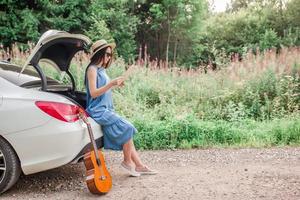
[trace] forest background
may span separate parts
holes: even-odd
[[[232,0],[225,12],[216,13],[210,8],[213,1],[199,0],[162,0],[158,1],[134,0],[0,0],[0,37],[2,58],[11,57],[13,62],[20,64],[25,61],[27,53],[31,50],[32,43],[36,43],[42,33],[50,29],[64,30],[73,33],[81,33],[90,37],[93,41],[102,38],[117,44],[116,60],[109,72],[112,77],[122,74],[129,65],[134,65],[131,71],[135,74],[128,80],[125,88],[114,92],[116,110],[133,122],[140,132],[135,138],[138,148],[146,149],[204,147],[209,146],[253,146],[300,145],[300,77],[300,0]],[[76,75],[78,88],[84,90],[83,77],[87,59],[76,58],[71,69]]]

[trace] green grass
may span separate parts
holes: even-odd
[[[215,121],[201,121],[190,116],[183,120],[163,121],[149,121],[138,119],[132,121],[139,131],[134,138],[138,148],[143,149],[163,149],[186,148],[221,147],[265,147],[291,145],[300,145],[300,116],[282,119],[276,119],[269,121],[258,122],[253,120],[245,120],[238,123],[234,123],[221,120]]]

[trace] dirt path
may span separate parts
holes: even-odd
[[[107,195],[99,197],[89,193],[84,182],[84,174],[85,170],[83,164],[69,165],[49,171],[28,176],[23,176],[15,186],[9,191],[0,197],[4,200],[11,199],[98,199],[104,200],[109,199],[204,199],[226,199],[230,200],[251,199],[282,199],[287,200],[289,199],[300,200],[300,148],[274,148],[270,149],[219,149],[164,151],[146,151],[140,153],[145,162],[161,172],[157,175],[153,176],[142,176],[137,178],[129,177],[118,167],[122,159],[122,153],[107,151],[105,153],[108,166],[113,177],[113,188]]]

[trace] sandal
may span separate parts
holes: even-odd
[[[136,167],[135,171],[138,173],[140,173],[142,175],[154,175],[158,173],[156,170],[153,170],[149,168],[149,167],[145,165],[146,166],[140,167]]]
[[[137,172],[134,168],[134,167],[126,165],[123,161],[121,164],[121,168],[125,171],[131,175],[129,176],[137,177],[141,175],[141,174]]]

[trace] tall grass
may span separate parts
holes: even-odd
[[[279,54],[271,50],[262,53],[246,54],[242,61],[234,59],[225,67],[217,71],[207,70],[207,66],[189,70],[173,67],[158,67],[157,62],[139,61],[134,65],[129,66],[124,63],[122,59],[117,59],[107,71],[112,79],[125,73],[128,77],[125,87],[118,89],[114,89],[114,103],[118,113],[132,121],[139,131],[135,138],[138,148],[145,149],[178,148],[186,148],[216,146],[262,146],[285,145],[300,145],[300,48],[283,48]],[[77,88],[81,90],[85,89],[83,84],[85,67],[88,62],[88,56],[79,52],[73,60],[70,69],[76,80]],[[21,64],[25,60],[29,53],[13,49],[9,55],[15,63]],[[50,76],[59,79],[61,75],[47,69]],[[7,57],[7,52],[1,50],[0,55],[3,59]]]
[[[114,92],[115,104],[118,112],[130,119],[137,127],[139,131],[136,140],[139,148],[147,149],[204,147],[209,146],[261,146],[284,145],[295,145],[300,144],[300,64],[300,48],[283,49],[279,55],[271,51],[255,55],[249,53],[242,62],[234,61],[225,68],[218,71],[210,71],[206,73],[200,68],[196,70],[182,70],[175,68],[163,68],[139,66],[132,66],[130,71],[132,75],[126,83],[126,87]],[[125,72],[125,65],[118,62],[108,71],[113,78]]]

